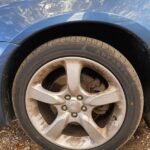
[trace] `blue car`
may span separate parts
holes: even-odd
[[[0,129],[7,125],[14,119],[18,119],[22,127],[30,137],[45,149],[54,150],[114,150],[119,148],[127,142],[134,133],[138,126],[143,115],[148,126],[150,126],[150,0],[1,0],[0,3]]]

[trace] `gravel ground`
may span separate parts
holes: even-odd
[[[26,135],[18,125],[17,121],[13,121],[10,126],[5,128],[1,131],[0,132],[0,150],[43,150],[41,147],[36,144],[26,136]],[[142,121],[138,129],[135,134],[131,139],[121,150],[150,150],[150,130],[143,121]]]

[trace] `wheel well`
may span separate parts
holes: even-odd
[[[117,26],[112,25],[110,24],[94,22],[73,22],[75,23],[71,23],[63,24],[46,29],[34,34],[26,40],[21,43],[20,47],[16,50],[10,61],[9,70],[9,75],[11,75],[11,77],[9,77],[10,96],[11,98],[11,93],[12,85],[15,75],[19,67],[22,62],[35,48],[48,41],[54,39],[61,37],[68,36],[85,36],[94,38],[105,42],[111,45],[117,49],[123,54],[124,54],[134,67],[138,74],[142,83],[142,84],[145,96],[145,87],[147,87],[148,75],[146,74],[148,59],[148,53],[147,49],[142,41],[137,37],[131,33]],[[11,61],[11,60],[15,60],[13,59],[17,59],[17,62]]]

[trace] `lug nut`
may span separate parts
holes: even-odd
[[[72,99],[71,98],[71,96],[69,95],[65,95],[65,99],[68,100]]]
[[[71,113],[72,117],[77,117],[79,115],[75,112],[73,112]]]
[[[86,106],[82,106],[81,109],[83,111],[87,111],[87,107]]]
[[[62,108],[63,111],[66,111],[67,110],[67,106],[65,105],[63,105]]]
[[[82,95],[78,95],[77,98],[79,100],[83,100],[83,96]]]

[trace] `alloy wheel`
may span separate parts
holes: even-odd
[[[47,63],[36,71],[29,82],[26,93],[26,110],[29,118],[31,122],[38,132],[49,141],[57,145],[65,148],[74,149],[88,149],[96,147],[101,145],[105,143],[115,136],[121,127],[124,121],[126,112],[126,102],[125,95],[123,89],[118,80],[106,67],[92,60],[86,58],[76,57],[66,57],[62,58],[59,58]]]

